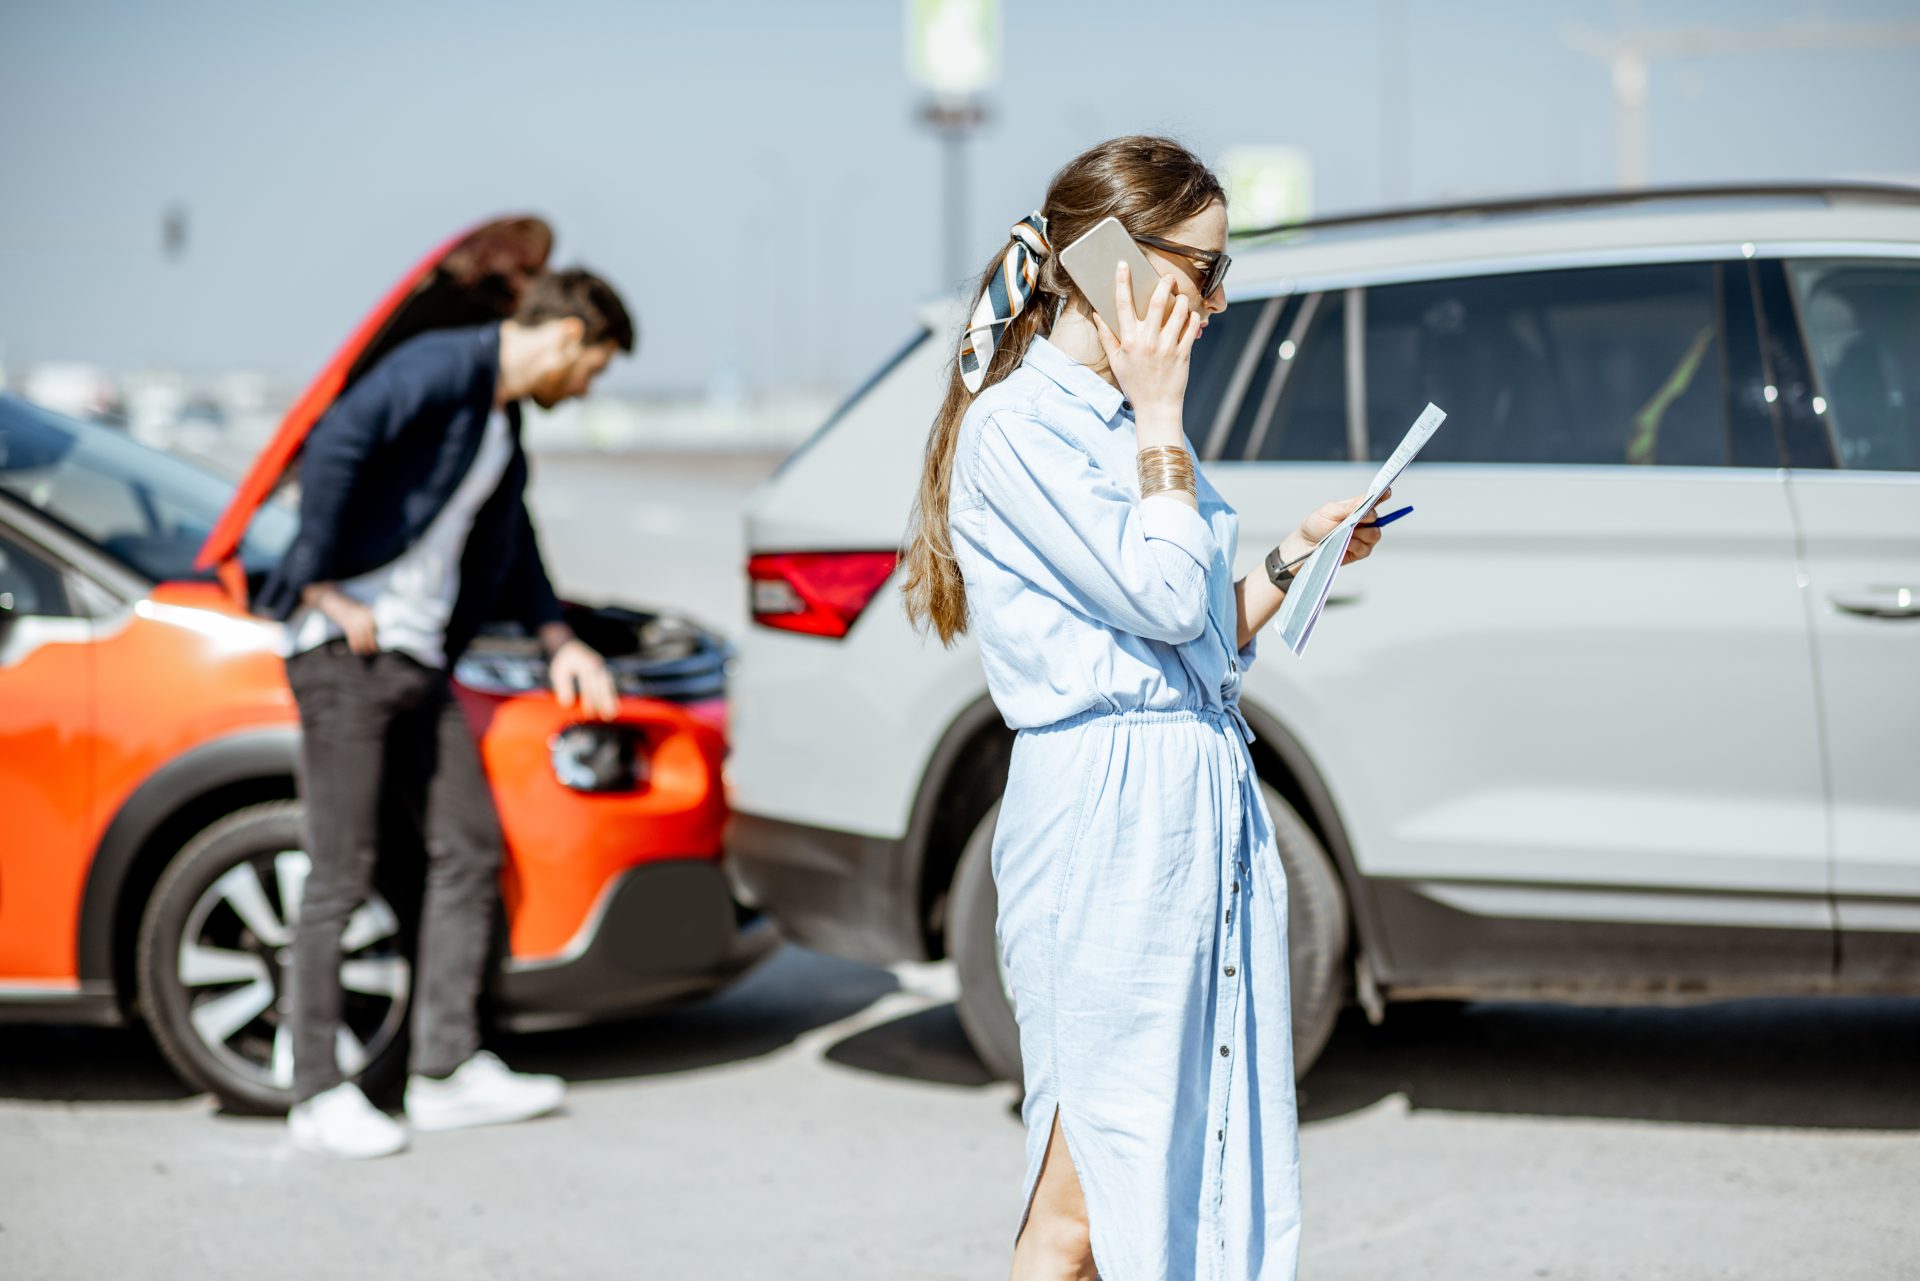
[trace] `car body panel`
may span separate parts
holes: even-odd
[[[77,992],[73,909],[85,876],[85,863],[69,854],[97,823],[92,778],[96,745],[93,687],[95,655],[90,643],[94,619],[26,619],[4,623],[6,634],[0,637],[0,737],[11,759],[0,770],[0,814],[4,814],[4,836],[0,836],[0,976],[15,983]]]
[[[644,735],[650,747],[648,786],[635,792],[589,795],[569,791],[556,777],[547,751],[550,738],[582,718],[547,695],[504,698],[459,688],[459,698],[477,735],[508,849],[503,882],[514,959],[539,960],[560,955],[588,923],[600,898],[625,870],[643,864],[689,858],[713,858],[726,814],[718,775],[725,746],[721,734],[708,723],[675,704],[623,697],[615,723]]]
[[[292,722],[294,711],[279,662],[267,645],[270,626],[226,611],[222,592],[208,584],[165,584],[115,618],[84,620],[90,634],[85,640],[46,646],[17,666],[0,668],[2,722],[16,722],[21,732],[7,737],[11,786],[40,794],[43,802],[21,810],[43,821],[22,823],[0,897],[0,975],[78,980],[78,923],[92,855],[109,825],[142,783],[166,763],[233,732]]]
[[[1903,588],[1920,600],[1920,474],[1794,472],[1790,489],[1803,532],[1806,617],[1817,659],[1822,729],[1832,801],[1832,873],[1843,970],[1866,981],[1920,972],[1920,618],[1871,616],[1841,608],[1838,603],[1881,600]]]
[[[1392,553],[1348,570],[1305,658],[1296,660],[1269,636],[1247,679],[1250,695],[1319,749],[1368,876],[1747,889],[1825,894],[1824,820],[1810,662],[1794,576],[1792,524],[1778,473],[1705,469],[1485,468],[1435,464],[1417,471],[1418,511],[1395,529]],[[1208,473],[1244,514],[1240,572],[1257,572],[1259,553],[1285,536],[1282,513],[1309,510],[1327,494],[1364,488],[1365,476],[1237,463]]]
[[[1344,872],[1367,966],[1399,995],[1533,994],[1670,998],[1719,992],[1913,989],[1920,972],[1911,955],[1869,973],[1838,960],[1849,903],[1836,889],[1834,709],[1818,623],[1809,629],[1800,473],[1785,471],[1814,437],[1783,421],[1794,389],[1760,373],[1761,264],[1810,247],[1920,258],[1920,191],[1836,187],[1570,199],[1564,210],[1456,211],[1262,236],[1236,245],[1234,306],[1266,317],[1257,300],[1347,289],[1346,335],[1361,334],[1370,286],[1607,264],[1713,264],[1731,466],[1543,464],[1420,463],[1402,487],[1419,510],[1392,533],[1393,552],[1343,575],[1313,651],[1296,661],[1268,636],[1243,691],[1263,767],[1293,776],[1294,800]],[[920,878],[930,846],[915,817],[929,764],[953,748],[957,715],[984,692],[975,650],[915,637],[900,614],[894,581],[839,642],[756,627],[742,640],[730,774],[736,878],[825,947],[874,961],[909,956],[900,920],[940,899]],[[961,315],[957,306],[927,309],[928,342],[756,496],[746,530],[752,552],[898,547]],[[1885,678],[1851,684],[1858,751],[1892,747],[1897,764],[1859,760],[1856,878],[1882,915],[1911,907],[1911,729],[1892,732],[1864,689],[1906,690],[1915,665],[1852,651]],[[1363,486],[1370,472],[1364,362],[1348,351],[1347,462],[1244,463],[1217,458],[1222,436],[1198,430],[1209,476],[1242,515],[1236,572],[1245,574],[1305,510]],[[1916,511],[1902,496],[1855,506],[1825,546],[1849,581],[1912,580]],[[1920,629],[1882,621],[1883,645]]]

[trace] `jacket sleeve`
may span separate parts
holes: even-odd
[[[1036,416],[999,409],[982,422],[972,461],[972,478],[992,523],[1005,531],[990,531],[988,549],[1041,590],[1114,629],[1171,644],[1190,642],[1206,629],[1209,605],[1205,578],[1218,550],[1209,526],[1195,510],[1175,498],[1157,494],[1142,500],[1096,463],[1084,448]]]
[[[302,586],[336,577],[336,554],[345,517],[358,482],[369,461],[419,419],[448,412],[462,390],[455,365],[439,350],[408,352],[404,347],[380,363],[333,404],[314,427],[304,445],[300,474],[299,532],[287,552],[281,575],[287,582]]]

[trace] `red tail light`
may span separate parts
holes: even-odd
[[[899,558],[895,551],[805,552],[753,555],[747,562],[753,621],[768,627],[830,637],[843,638],[892,573]]]

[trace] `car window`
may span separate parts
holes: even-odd
[[[1345,345],[1346,303],[1343,291],[1310,296],[1281,317],[1264,349],[1244,421],[1245,457],[1272,461],[1344,461],[1350,459]],[[1244,424],[1236,423],[1237,436]]]
[[[180,459],[143,446],[113,428],[69,420],[13,398],[0,398],[0,488],[58,521],[153,581],[198,577],[192,559],[233,493],[231,483]],[[248,571],[265,570],[278,560],[293,535],[296,519],[287,508],[269,503],[256,514],[239,554]]]
[[[1788,272],[1816,378],[1815,413],[1825,419],[1838,465],[1843,468],[1906,471],[1920,470],[1920,263],[1864,260],[1812,260],[1789,263]]]
[[[1207,327],[1193,347],[1184,406],[1184,428],[1204,458],[1216,457],[1223,437],[1222,411],[1231,414],[1244,397],[1245,373],[1242,368],[1250,337],[1267,322],[1265,312],[1279,304],[1273,300],[1254,300],[1230,304],[1226,310],[1210,317]]]
[[[0,609],[21,616],[70,616],[74,614],[59,569],[6,534],[0,532]],[[0,627],[4,627],[5,614],[0,612]]]
[[[1448,422],[1423,451],[1423,462],[1731,466],[1716,264],[1684,263],[1526,273],[1375,287],[1366,296],[1365,373],[1369,454],[1384,459],[1429,400],[1448,412]]]

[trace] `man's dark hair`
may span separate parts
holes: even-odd
[[[519,324],[532,326],[556,319],[579,318],[584,324],[583,342],[589,346],[611,341],[623,352],[632,353],[636,340],[635,326],[618,294],[607,282],[583,269],[573,268],[543,273],[531,281],[513,317]]]

